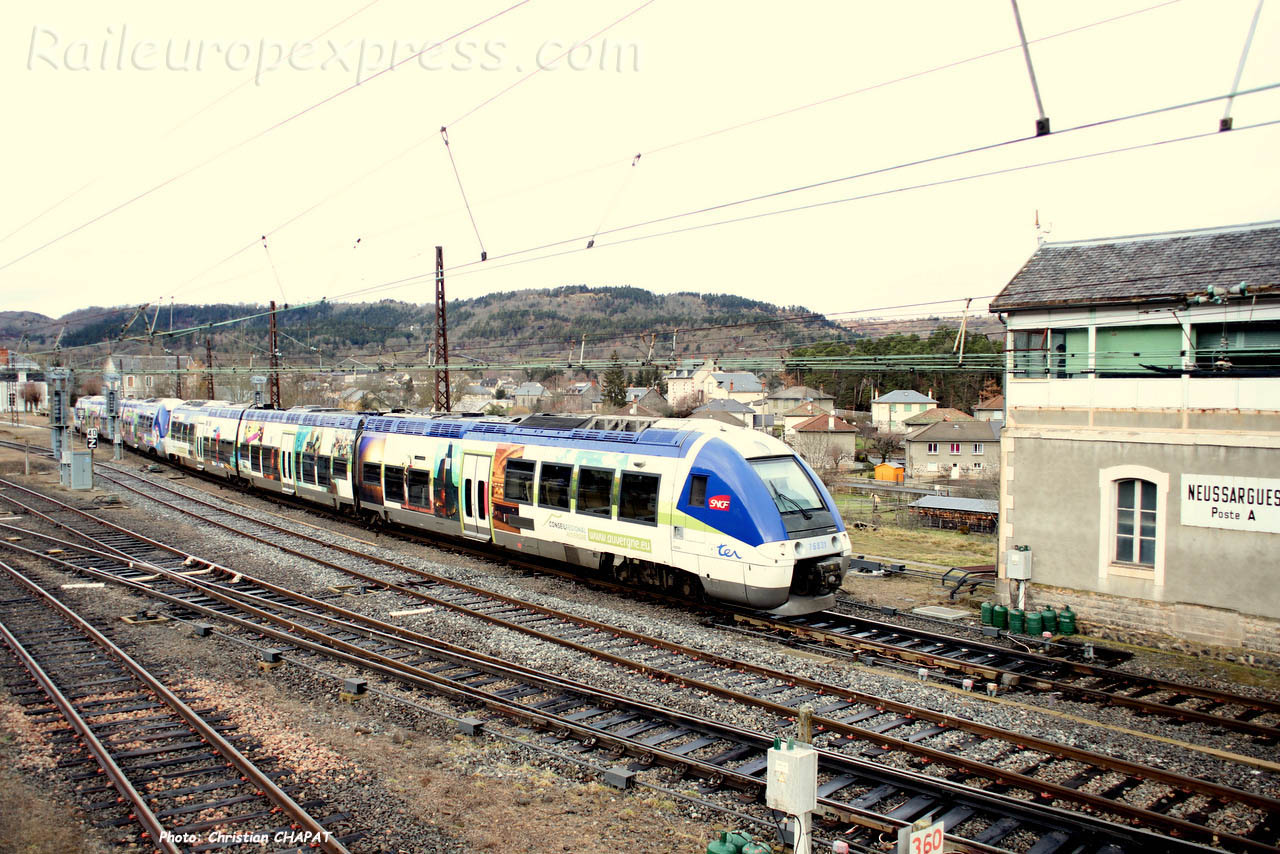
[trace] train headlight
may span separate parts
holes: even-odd
[[[794,544],[794,550],[796,554],[801,554],[803,551],[803,543],[797,540]]]
[[[839,535],[833,535],[830,540],[832,549],[839,549]]]

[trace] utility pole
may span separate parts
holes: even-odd
[[[276,304],[273,299],[270,303],[269,334],[270,364],[269,386],[270,404],[275,409],[282,409],[279,380],[279,355],[276,316]]]
[[[447,339],[446,308],[444,279],[443,246],[436,246],[436,289],[435,293],[436,313],[435,353],[436,357],[435,385],[433,407],[436,411],[451,412],[451,397],[449,371],[449,355]]]
[[[213,368],[212,358],[211,337],[206,335],[206,363],[207,371],[206,375],[207,381],[207,399],[211,400],[215,399],[215,392]]]

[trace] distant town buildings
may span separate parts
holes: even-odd
[[[940,420],[907,435],[904,440],[907,475],[913,479],[934,478],[982,478],[993,479],[999,471],[1001,426],[999,422],[978,421],[966,415],[963,421]]]

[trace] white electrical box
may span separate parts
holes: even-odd
[[[1006,552],[1006,578],[1014,580],[1030,580],[1032,575],[1032,554],[1030,550],[1011,549]]]
[[[766,800],[767,806],[793,816],[798,816],[814,811],[816,807],[818,753],[810,744],[799,743],[789,746],[784,742],[780,747],[770,748],[767,754],[767,779]]]

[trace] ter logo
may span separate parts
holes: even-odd
[[[722,511],[728,511],[730,508],[730,495],[718,495],[709,498],[708,503],[710,509]]]

